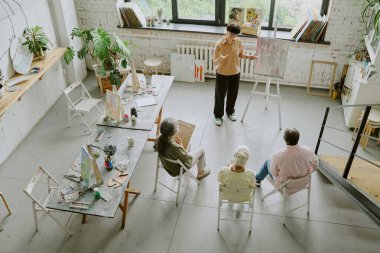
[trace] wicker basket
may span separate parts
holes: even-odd
[[[261,26],[257,28],[253,27],[250,27],[243,25],[241,27],[241,33],[243,34],[247,34],[257,36],[259,36],[261,30]]]

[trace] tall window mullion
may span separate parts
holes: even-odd
[[[274,14],[275,8],[275,0],[271,0],[270,8],[269,17],[268,27],[267,28],[271,30],[273,29]]]

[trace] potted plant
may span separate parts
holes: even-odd
[[[379,23],[380,19],[380,0],[367,0],[367,1],[362,12],[362,20],[366,23],[367,20],[373,15],[374,15],[373,22],[373,27],[377,35],[380,31]]]
[[[46,35],[43,31],[41,26],[30,27],[25,28],[23,32],[23,36],[25,40],[25,42],[23,42],[23,45],[27,45],[29,49],[32,53],[34,53],[35,57],[41,57],[42,59],[46,58],[46,50],[48,49],[48,45],[49,41]]]
[[[71,34],[71,38],[76,37],[82,39],[83,47],[76,52],[73,48],[68,48],[64,56],[65,63],[69,65],[73,58],[77,55],[79,59],[84,59],[88,54],[97,64],[98,68],[95,70],[96,74],[102,76],[105,80],[109,79],[111,85],[116,85],[118,88],[121,84],[122,79],[120,71],[120,67],[126,69],[131,54],[129,48],[131,42],[123,41],[115,34],[111,35],[102,28],[82,29],[78,28],[74,28]]]

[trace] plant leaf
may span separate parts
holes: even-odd
[[[120,50],[119,53],[123,55],[125,57],[129,58],[130,56],[130,51],[125,43],[127,42],[123,42],[116,34],[113,34],[113,36],[117,45]]]
[[[122,59],[121,62],[121,67],[125,69],[126,68],[128,63],[127,59]]]
[[[111,43],[111,40],[107,32],[101,28],[97,28],[91,32],[92,38],[93,36],[94,49],[94,53],[97,58],[101,61],[102,61],[108,57]]]
[[[110,81],[112,85],[114,85],[119,86],[121,83],[121,79],[120,72],[116,69],[115,69],[110,72]]]
[[[88,45],[86,42],[82,47],[77,53],[79,59],[84,59],[86,56],[88,52]]]
[[[74,48],[68,47],[67,50],[64,55],[64,59],[66,64],[69,65],[73,59],[75,55],[75,51],[72,49]]]

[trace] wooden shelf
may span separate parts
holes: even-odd
[[[45,60],[41,60],[33,61],[31,65],[31,68],[35,67],[39,67],[41,69],[39,73],[30,75],[29,79],[16,85],[20,89],[13,92],[7,92],[5,84],[4,91],[4,96],[0,100],[0,118],[16,101],[20,101],[22,97],[37,81],[42,79],[43,75],[63,56],[67,49],[65,48],[54,48],[48,52],[47,58]],[[13,78],[21,75],[17,74],[11,78]]]

